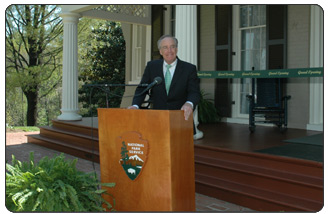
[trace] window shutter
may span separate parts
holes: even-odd
[[[285,69],[287,66],[287,5],[268,5],[267,8],[267,69]]]
[[[163,35],[163,23],[164,17],[163,19],[164,13],[164,9],[165,9],[163,5],[152,5],[152,33],[151,37],[152,41],[151,50],[151,58],[152,60],[161,58],[161,56],[158,49],[157,44],[158,39]]]
[[[267,8],[267,69],[286,69],[287,67],[287,5],[268,5]],[[277,88],[276,95],[276,99],[278,99],[285,93],[286,89],[286,79],[268,79],[263,81],[274,83],[279,86],[279,91]],[[280,100],[275,100],[276,103],[280,103]]]
[[[232,34],[231,36],[232,28],[232,5],[217,5],[216,8],[216,70],[232,70]],[[231,79],[216,79],[215,94],[215,105],[221,117],[231,117],[232,94],[232,90]]]

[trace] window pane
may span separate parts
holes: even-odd
[[[254,45],[253,48],[258,50],[259,49],[261,48],[261,28],[255,28],[257,29],[253,29],[254,35],[254,42],[253,40]]]
[[[265,70],[266,68],[266,48],[263,48],[261,51],[261,56],[260,61],[261,59],[260,66],[260,70]]]
[[[241,69],[244,70],[251,70],[253,64],[252,59],[252,51],[248,51],[250,50],[246,51],[242,51],[241,54]]]
[[[241,47],[242,50],[249,50],[254,48],[254,32],[251,30],[242,30]]]
[[[240,26],[241,28],[246,27],[248,26],[247,22],[248,18],[248,11],[247,13],[248,6],[241,6],[240,9]]]
[[[248,19],[249,21],[248,26],[254,26],[253,20],[254,22],[253,18],[254,20],[254,6],[249,6],[248,9]]]
[[[255,70],[259,70],[260,69],[261,57],[261,51],[259,50],[254,50],[253,53],[254,58],[253,62],[253,66]]]
[[[254,34],[253,30],[248,30],[246,37],[247,40],[246,43],[247,41],[246,45],[246,49],[249,50],[253,49],[254,47]]]
[[[263,27],[263,29],[262,27],[260,31],[261,35],[261,48],[265,48],[266,46],[266,27]]]
[[[259,6],[257,5],[253,6],[252,7],[252,26],[258,26],[260,24],[259,19],[259,13],[260,15]]]
[[[266,25],[266,9],[265,5],[259,5],[260,9],[260,18],[259,16],[260,21],[260,25]]]

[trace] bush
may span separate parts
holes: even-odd
[[[204,98],[208,95],[208,94],[201,90],[201,97],[200,101],[198,105],[198,112],[199,122],[202,123],[215,123],[220,121],[220,118],[215,106],[213,102],[213,100]]]
[[[77,160],[66,161],[63,154],[50,159],[47,157],[42,158],[37,165],[34,161],[34,154],[32,151],[29,162],[25,162],[21,163],[12,156],[12,165],[6,163],[6,205],[7,209],[13,212],[29,212],[33,211],[44,212],[94,212],[105,211],[105,208],[101,205],[105,204],[108,210],[113,210],[112,205],[106,201],[100,195],[107,194],[105,190],[98,189],[99,184],[95,173],[86,173],[76,170],[76,164]],[[112,183],[100,185],[112,188],[116,185]]]

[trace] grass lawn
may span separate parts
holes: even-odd
[[[6,132],[31,132],[37,131],[41,130],[37,127],[33,126],[17,126],[13,127],[6,127]]]

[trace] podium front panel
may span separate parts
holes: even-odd
[[[117,186],[107,189],[110,194],[114,196],[116,205],[115,208],[118,211],[195,211],[195,185],[193,131],[192,119],[185,121],[183,115],[183,111],[155,110],[102,109],[98,109],[99,151],[100,156],[101,182],[106,183],[114,182]],[[104,198],[110,201],[110,196]]]

